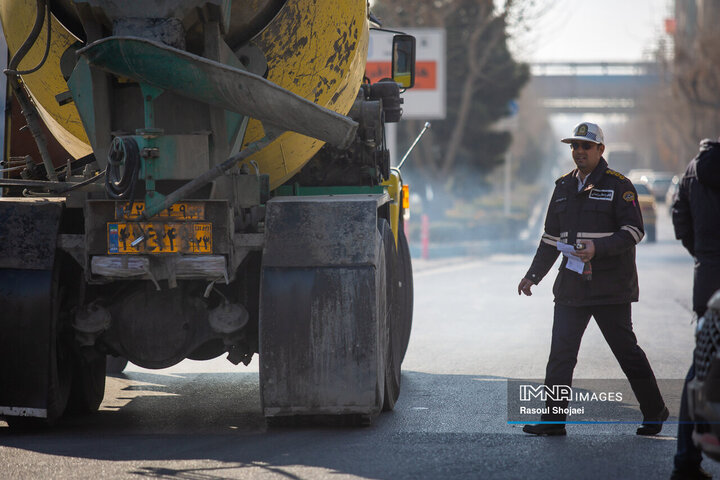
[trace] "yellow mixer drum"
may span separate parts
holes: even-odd
[[[265,52],[269,67],[268,79],[286,89],[329,109],[344,114],[350,110],[356,98],[364,75],[369,35],[367,23],[366,1],[362,0],[289,0],[278,15],[254,41]],[[324,142],[297,134],[289,132],[284,134],[263,151],[250,158],[258,162],[262,172],[270,175],[271,188],[277,187],[293,175],[323,146]],[[250,121],[245,143],[262,138],[262,128],[258,121]]]
[[[231,28],[245,28],[249,31],[260,31],[251,41],[263,51],[268,63],[268,79],[282,87],[333,111],[346,114],[352,107],[364,75],[368,43],[367,4],[365,0],[248,0],[232,10],[228,39],[243,39],[243,34]],[[52,43],[48,60],[41,69],[22,78],[37,105],[43,119],[59,142],[76,158],[92,152],[75,105],[71,103],[60,106],[55,97],[69,90],[60,71],[60,58],[66,49],[79,40],[53,16],[52,21]],[[271,188],[277,187],[297,172],[324,145],[322,141],[287,131],[265,149],[249,159],[259,163],[261,172],[270,175]],[[36,15],[36,0],[3,0],[0,4],[0,17],[11,55],[15,53],[30,32]],[[25,69],[35,66],[43,56],[47,29],[42,33],[19,67]],[[246,144],[263,137],[262,124],[253,120],[249,123],[245,140]],[[241,16],[255,21],[252,25],[237,19]],[[258,28],[257,21],[267,22],[262,28]],[[54,5],[62,6],[65,2],[61,0]]]
[[[79,40],[52,16],[52,28],[50,52],[47,60],[37,72],[23,76],[22,80],[26,85],[42,119],[53,135],[66,150],[77,159],[93,152],[84,129],[77,110],[72,102],[61,106],[54,97],[69,90],[60,70],[60,58],[67,48]],[[0,4],[0,19],[11,56],[18,50],[31,31],[36,17],[36,0],[2,0]],[[45,25],[39,37],[19,66],[20,71],[35,67],[41,60],[45,51],[47,35],[47,25]]]

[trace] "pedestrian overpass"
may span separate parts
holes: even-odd
[[[531,64],[531,77],[530,86],[550,113],[562,113],[566,114],[581,113],[637,113],[642,110],[643,99],[651,87],[659,85],[663,74],[656,63],[646,62],[589,62],[585,63],[571,62],[542,62]]]

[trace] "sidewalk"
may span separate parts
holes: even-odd
[[[414,242],[410,243],[410,249],[413,265],[420,265],[420,262],[439,265],[443,264],[448,265],[452,262],[461,262],[465,261],[469,258],[482,258],[494,254],[501,253],[508,254],[525,253],[530,254],[534,253],[537,246],[536,238],[532,241],[513,239],[506,240],[489,240],[469,242],[447,243],[430,243],[428,250],[428,260],[422,260],[422,249],[420,243]]]
[[[418,257],[412,257],[412,263],[413,273],[417,273],[444,267],[452,266],[465,263],[474,259],[473,257],[453,257],[429,259],[426,260]]]

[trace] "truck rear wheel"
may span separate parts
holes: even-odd
[[[73,361],[73,374],[72,385],[68,407],[68,411],[74,413],[83,414],[92,413],[97,411],[104,397],[106,372],[106,363],[105,356],[95,351],[80,351],[74,352]]]
[[[73,333],[70,315],[70,298],[74,294],[72,290],[75,284],[72,280],[77,272],[73,267],[73,261],[62,255],[57,255],[55,263],[51,301],[52,305],[52,323],[51,338],[52,344],[50,360],[48,403],[46,424],[52,425],[64,414],[69,401],[72,383],[72,339]]]
[[[398,237],[398,270],[397,268],[398,293],[397,291],[399,310],[397,314],[401,327],[401,362],[405,358],[411,334],[412,324],[414,295],[413,294],[413,276],[411,259],[408,241],[404,229],[404,223],[401,219]]]
[[[72,329],[69,321],[67,300],[71,294],[61,270],[61,257],[56,257],[49,293],[45,300],[49,303],[50,321],[49,330],[49,361],[45,373],[47,380],[47,390],[45,403],[46,417],[16,416],[7,416],[6,420],[10,427],[16,429],[29,429],[40,428],[54,425],[64,413],[68,404],[72,380],[72,353],[71,349]],[[42,302],[41,298],[36,298],[31,295],[29,301],[33,303]],[[18,282],[19,286],[23,284],[22,280]],[[19,272],[20,276],[27,272]],[[41,297],[43,292],[38,292]]]
[[[399,270],[400,264],[392,230],[386,220],[381,220],[380,229],[385,257],[385,276],[386,286],[385,321],[385,370],[383,411],[392,411],[400,394],[403,327],[401,315],[402,308],[399,297],[401,272]]]
[[[122,373],[127,366],[128,362],[127,358],[121,357],[117,357],[108,355],[106,359],[106,370],[107,374],[118,374]]]

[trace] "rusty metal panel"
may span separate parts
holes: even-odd
[[[61,198],[0,198],[0,268],[8,268],[42,270],[51,270],[53,266],[60,222],[65,200]]]
[[[85,225],[87,252],[90,255],[105,254],[107,250],[106,223],[115,218],[116,204],[120,202],[99,200],[97,201],[88,201],[85,210]]]

